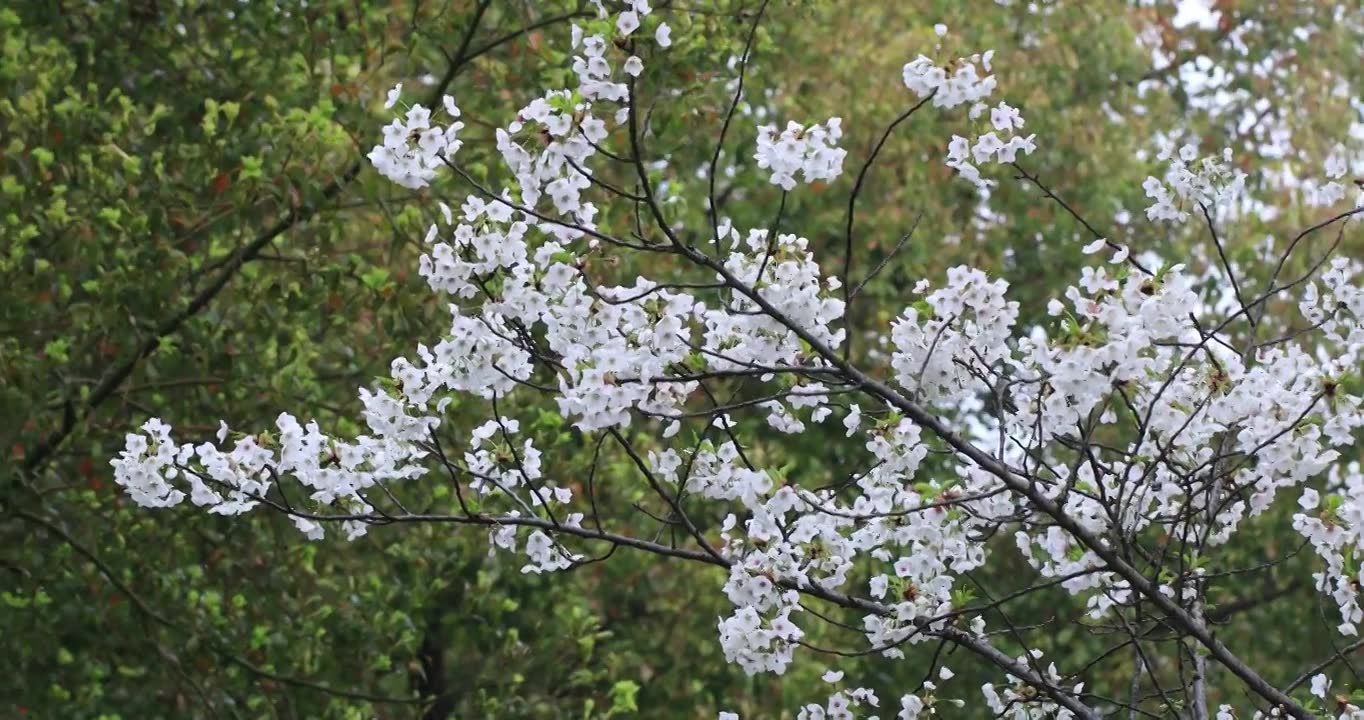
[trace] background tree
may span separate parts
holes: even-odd
[[[101,461],[146,414],[188,421],[207,440],[221,415],[235,427],[266,427],[282,405],[349,432],[353,387],[386,370],[387,352],[412,345],[441,310],[412,274],[419,239],[435,216],[429,197],[398,192],[354,164],[378,125],[373,114],[391,80],[442,76],[472,27],[472,52],[512,35],[464,65],[453,80],[472,138],[489,132],[544,85],[565,82],[566,22],[519,30],[581,8],[470,4],[439,13],[348,4],[300,14],[253,6],[228,19],[211,8],[119,7],[13,16],[11,117],[23,145],[6,148],[9,198],[22,209],[5,229],[11,259],[35,284],[11,284],[6,413],[25,420],[7,443],[23,470],[5,494],[13,572],[24,580],[6,613],[6,637],[32,636],[13,682],[24,708],[182,714],[369,712],[365,701],[338,692],[429,700],[385,711],[529,715],[629,706],[633,683],[653,709],[684,698],[683,717],[714,707],[794,707],[827,663],[819,659],[794,667],[784,684],[722,667],[712,619],[726,610],[713,571],[658,567],[626,554],[553,580],[519,579],[517,562],[481,561],[482,544],[439,527],[374,537],[344,553],[308,551],[280,538],[285,525],[153,521],[120,508]],[[1140,179],[1153,170],[1128,159],[1156,127],[1217,143],[1227,107],[1163,98],[1159,88],[1198,82],[1149,64],[1150,27],[1179,68],[1205,57],[1230,72],[1295,49],[1297,64],[1265,81],[1244,103],[1295,93],[1329,103],[1312,113],[1279,108],[1245,133],[1256,155],[1273,120],[1297,125],[1293,146],[1313,164],[1340,134],[1305,122],[1342,116],[1341,99],[1313,89],[1356,86],[1348,62],[1359,28],[1325,22],[1338,8],[1324,4],[1249,14],[1225,3],[1218,28],[1173,27],[1174,9],[1074,8],[960,16],[948,5],[770,8],[753,38],[753,66],[725,161],[726,212],[743,228],[767,223],[771,189],[751,161],[754,120],[844,113],[854,160],[903,109],[898,67],[916,52],[941,42],[943,53],[989,47],[1037,59],[1000,74],[1007,95],[1026,88],[1029,131],[1064,138],[1028,168],[1091,219],[1141,214]],[[1021,191],[998,193],[985,208],[937,163],[955,121],[920,116],[887,143],[858,200],[856,269],[890,262],[865,289],[857,327],[883,327],[902,306],[907,286],[965,259],[1006,274],[1031,312],[1080,264],[1084,230],[1064,209]],[[706,168],[711,147],[692,141],[696,122],[714,128],[729,110],[735,69],[760,6],[738,3],[702,9],[661,7],[682,43],[649,63],[647,73],[676,73],[688,101],[653,105],[650,142],[677,168]],[[821,259],[843,251],[847,186],[792,196],[785,215],[793,227],[830,228],[812,240]],[[621,487],[638,470],[623,456],[595,465],[584,440],[546,417],[563,470],[582,476],[593,467]],[[767,451],[812,475],[832,475],[859,443],[809,445],[766,436]],[[1288,619],[1302,618],[1298,598],[1314,597],[1301,576],[1264,584]],[[1230,252],[1253,258],[1258,236],[1303,218],[1290,212],[1228,236]],[[1091,658],[1100,642],[1077,625],[1058,632],[1048,654]],[[1144,229],[1121,241],[1166,252],[1208,252],[1204,237],[1153,237]],[[51,130],[57,98],[82,85],[110,105],[71,100],[83,123]],[[460,158],[472,173],[497,173],[481,142],[469,141]],[[1263,654],[1291,669],[1318,648],[1292,642]],[[704,204],[669,208],[683,227],[705,227]],[[709,178],[670,177],[681,197],[703,197]],[[450,428],[477,426],[487,407],[455,408]],[[118,39],[153,25],[165,40],[132,47]],[[543,663],[564,642],[585,670]],[[157,151],[171,169],[131,183],[132,166],[155,167]],[[890,249],[915,226],[935,242],[908,242],[892,258]],[[222,277],[232,278],[209,304],[192,300]],[[1083,58],[1068,48],[1077,38],[1104,38]],[[127,598],[133,592],[174,626],[162,625]],[[654,521],[628,512],[617,519],[648,533]],[[952,32],[940,41],[925,19],[948,22]],[[277,617],[313,618],[295,629],[268,622]],[[60,626],[79,644],[45,643]],[[145,648],[127,650],[127,636],[151,638]],[[1318,25],[1309,43],[1289,31]],[[180,78],[181,92],[167,93],[167,73]],[[1022,560],[992,570],[1016,576]],[[93,587],[100,602],[72,602]],[[428,699],[454,693],[463,707]],[[1281,521],[1282,542],[1301,542]]]

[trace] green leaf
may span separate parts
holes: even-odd
[[[390,274],[388,270],[379,266],[372,266],[361,275],[361,279],[365,286],[372,290],[378,291],[386,287],[389,283]]]
[[[618,713],[638,712],[637,696],[641,686],[631,680],[622,680],[616,682],[612,687],[610,693],[611,706],[608,712],[608,718]]]

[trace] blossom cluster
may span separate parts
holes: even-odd
[[[1001,102],[989,111],[993,130],[980,135],[973,141],[965,137],[954,135],[948,146],[946,165],[954,169],[965,179],[983,190],[993,183],[982,177],[979,166],[986,163],[1009,164],[1016,162],[1020,152],[1024,155],[1030,155],[1036,150],[1035,133],[1024,136],[1016,132],[1024,126],[1024,120],[1019,111],[1005,103]],[[987,107],[984,103],[976,103],[967,115],[973,120],[986,111]]]
[[[759,168],[770,170],[770,182],[788,191],[794,189],[796,184],[795,176],[799,172],[806,183],[833,180],[841,174],[846,151],[836,146],[842,135],[841,118],[834,117],[823,123],[805,127],[792,121],[778,134],[776,126],[766,125],[758,128],[756,158]]]
[[[453,98],[447,95],[441,101],[446,123],[433,125],[433,111],[419,104],[412,105],[404,117],[395,120],[383,128],[383,142],[372,149],[367,157],[378,172],[393,182],[409,189],[420,189],[429,184],[443,167],[445,162],[463,146],[457,136],[465,124],[458,120],[460,112]],[[400,83],[390,91],[385,107],[390,108],[399,102],[402,87]]]
[[[1188,219],[1192,207],[1199,205],[1210,207],[1241,194],[1245,186],[1246,174],[1232,164],[1232,151],[1225,148],[1220,157],[1200,157],[1196,146],[1187,143],[1176,150],[1172,143],[1163,143],[1157,155],[1158,160],[1170,162],[1163,180],[1149,176],[1142,186],[1147,196],[1155,202],[1145,210],[1149,219],[1182,222]]]
[[[1342,181],[1350,168],[1346,149],[1342,146],[1336,146],[1328,157],[1324,165],[1325,182],[1308,180],[1303,183],[1305,198],[1308,205],[1319,207],[1330,206],[1347,197],[1347,188]]]
[[[998,84],[994,76],[987,74],[992,70],[993,50],[984,53],[957,59],[944,67],[922,54],[903,67],[902,78],[906,87],[920,98],[932,97],[934,106],[940,108],[951,108],[966,104],[976,104],[990,96]]]
[[[970,370],[994,366],[1007,355],[1014,325],[1018,315],[1018,303],[1006,300],[1007,283],[1002,280],[992,280],[979,270],[958,265],[947,272],[947,285],[928,294],[921,303],[910,307],[892,325],[891,340],[895,348],[890,361],[899,386],[930,402],[941,402],[957,396],[978,381]]]
[[[1013,720],[1072,720],[1075,716],[1073,711],[1050,702],[1036,702],[1036,685],[1021,682],[1010,675],[1005,686],[998,687],[993,684],[983,685],[982,691],[986,704],[995,717]],[[1044,676],[1047,682],[1057,686],[1062,685],[1063,679],[1054,663],[1048,663]],[[1043,658],[1042,650],[1032,649],[1027,657],[1019,657],[1016,661],[1021,665],[1035,664]],[[1080,683],[1069,689],[1078,696],[1083,690],[1084,684]]]

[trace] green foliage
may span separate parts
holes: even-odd
[[[267,429],[282,408],[341,432],[355,432],[355,387],[386,373],[389,358],[431,338],[443,311],[413,271],[434,199],[462,196],[453,179],[418,194],[400,194],[359,161],[383,121],[382,94],[394,81],[443,75],[467,32],[473,39],[451,87],[468,117],[498,124],[543,88],[567,83],[565,21],[519,30],[579,9],[571,3],[379,2],[235,3],[135,1],[116,3],[20,3],[0,9],[0,444],[12,467],[0,473],[0,633],[9,651],[0,666],[0,713],[38,718],[113,717],[713,717],[719,707],[758,717],[792,715],[834,660],[806,652],[785,677],[747,677],[723,661],[714,619],[725,611],[719,572],[627,553],[550,579],[522,574],[514,557],[488,558],[484,534],[435,525],[376,528],[364,541],[304,544],[289,523],[263,515],[244,521],[134,509],[111,483],[107,462],[128,431],[155,414],[206,440],[222,417],[235,427]],[[1100,12],[1085,2],[977,13],[973,2],[775,2],[757,35],[749,97],[768,97],[781,120],[844,116],[850,170],[834,184],[791,195],[786,229],[801,228],[833,269],[842,262],[847,190],[882,129],[908,107],[898,68],[915,55],[997,49],[1003,95],[1022,107],[1043,148],[1025,167],[1116,241],[1177,254],[1198,241],[1117,220],[1145,206],[1139,183],[1152,168],[1130,160],[1156,130],[1172,128],[1254,156],[1259,138],[1227,129],[1234,110],[1201,110],[1178,92],[1139,93],[1135,83],[1152,70],[1138,30],[1153,23],[1177,58],[1194,48],[1219,61],[1234,55],[1215,33],[1169,27],[1174,2]],[[914,235],[854,307],[857,328],[883,327],[915,299],[908,288],[965,261],[1006,275],[1031,321],[1081,261],[1088,230],[1033,186],[1015,182],[986,209],[940,163],[944,144],[962,121],[920,115],[894,133],[858,201],[852,278],[863,278],[913,228]],[[706,12],[670,14],[676,45],[649,63],[643,85],[680,90],[650,117],[651,150],[680,168],[704,168],[729,105],[727,60],[742,53],[754,3],[718,0]],[[1253,58],[1291,45],[1300,63],[1286,78],[1236,81],[1311,108],[1284,114],[1298,132],[1301,156],[1271,163],[1305,162],[1341,132],[1321,119],[1348,117],[1331,83],[1358,85],[1357,47],[1343,30],[1304,44],[1290,30],[1312,19],[1310,3],[1257,8],[1262,28],[1246,41]],[[1273,572],[1262,587],[1226,587],[1213,600],[1229,613],[1221,637],[1255,636],[1245,655],[1272,678],[1287,679],[1329,647],[1308,575]],[[737,227],[765,226],[777,194],[751,163],[755,118],[741,114],[730,132],[721,191]],[[833,432],[814,445],[773,438],[752,449],[753,458],[793,481],[823,486],[861,449]],[[550,409],[509,407],[528,421],[559,476],[581,488],[592,464],[592,444]],[[936,647],[911,647],[904,663],[850,657],[835,664],[888,698],[925,677]],[[1295,551],[1298,540],[1282,513],[1258,519],[1222,557],[1246,568]],[[959,604],[987,604],[1034,581],[1023,559],[1002,546],[996,563],[956,591]],[[1054,633],[1024,633],[1063,667],[1084,663],[1111,640],[1099,626],[1078,619]],[[680,173],[664,206],[678,228],[707,228],[707,180]],[[611,453],[597,480],[604,504],[650,503],[630,459]],[[1055,588],[1009,606],[1016,616],[1081,618],[1084,610]],[[1257,239],[1303,220],[1292,212],[1233,229],[1232,255],[1249,256]],[[483,142],[469,142],[461,157],[477,180],[498,179],[500,164]],[[450,409],[449,437],[460,438],[491,409],[469,400]],[[807,638],[819,647],[864,650],[862,637],[831,625]],[[998,672],[953,659],[965,696]],[[414,492],[418,501],[452,503],[448,486],[433,482]],[[646,518],[610,518],[638,534],[658,532]],[[1234,700],[1235,682],[1215,676],[1215,693]],[[601,222],[629,225],[629,215],[606,207]],[[930,25],[941,20],[952,29],[940,48]],[[1294,634],[1254,633],[1261,627],[1295,627]]]

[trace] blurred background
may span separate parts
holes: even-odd
[[[416,194],[382,180],[362,159],[388,119],[383,94],[399,80],[420,96],[447,87],[465,113],[463,158],[476,177],[504,182],[490,137],[528,100],[568,83],[569,26],[588,3],[518,0],[28,1],[0,6],[0,526],[0,716],[35,718],[697,718],[735,709],[748,717],[792,717],[798,704],[824,697],[820,676],[835,658],[805,651],[786,675],[750,677],[725,663],[715,636],[724,573],[632,553],[557,576],[524,576],[515,557],[489,557],[484,533],[418,526],[377,529],[359,541],[305,542],[285,519],[260,513],[241,519],[134,508],[113,484],[108,461],[146,417],[162,417],[190,439],[211,437],[220,417],[236,428],[267,427],[282,409],[341,433],[356,431],[356,388],[387,372],[388,360],[440,334],[447,312],[414,271],[437,199],[456,204],[467,190],[450,178]],[[840,267],[847,199],[857,170],[888,124],[914,103],[899,69],[915,56],[954,57],[993,49],[999,98],[1021,109],[1040,149],[1022,164],[1106,237],[1164,258],[1207,259],[1206,236],[1145,222],[1142,180],[1162,172],[1154,156],[1162,140],[1194,143],[1207,155],[1228,147],[1250,176],[1250,204],[1223,228],[1232,260],[1247,265],[1323,213],[1304,201],[1332,151],[1361,157],[1364,11],[1352,0],[1253,1],[775,0],[766,6],[717,186],[737,227],[765,226],[779,195],[752,163],[756,125],[842,117],[849,157],[840,180],[791,194],[784,229],[807,236],[827,269]],[[1078,276],[1089,232],[1034,185],[1003,173],[985,197],[942,165],[948,139],[967,128],[964,113],[921,113],[891,135],[857,204],[855,278],[879,263],[917,223],[914,236],[867,289],[851,320],[861,330],[884,328],[910,302],[909,287],[964,262],[1007,278],[1028,322]],[[642,83],[653,104],[651,153],[666,162],[680,225],[705,233],[705,173],[759,0],[654,1],[673,30],[673,48],[648,60]],[[1311,588],[1310,561],[1248,575],[1210,610],[1221,636],[1272,681],[1283,682],[1330,650],[1336,621]],[[1011,619],[1062,668],[1081,669],[1117,641],[1058,590],[1010,604]],[[913,649],[904,661],[837,657],[848,676],[893,698],[921,683],[933,646]],[[850,445],[835,431],[825,444],[766,438],[758,455],[814,478],[836,476]],[[1299,542],[1282,514],[1260,519],[1223,558],[1249,567],[1294,552]],[[970,582],[979,598],[1027,586],[1033,575],[1005,537],[993,564]],[[545,453],[564,478],[587,472],[591,443],[564,427]],[[622,463],[603,478],[624,526],[651,533]],[[963,658],[954,662],[970,718],[980,683],[999,679]],[[811,623],[811,645],[862,651],[856,632]],[[488,409],[475,403],[451,408],[451,429],[476,425]],[[1089,672],[1109,686],[1131,675],[1129,658]],[[1242,700],[1234,681],[1213,677],[1213,702]],[[998,640],[1016,654],[1023,637]]]

